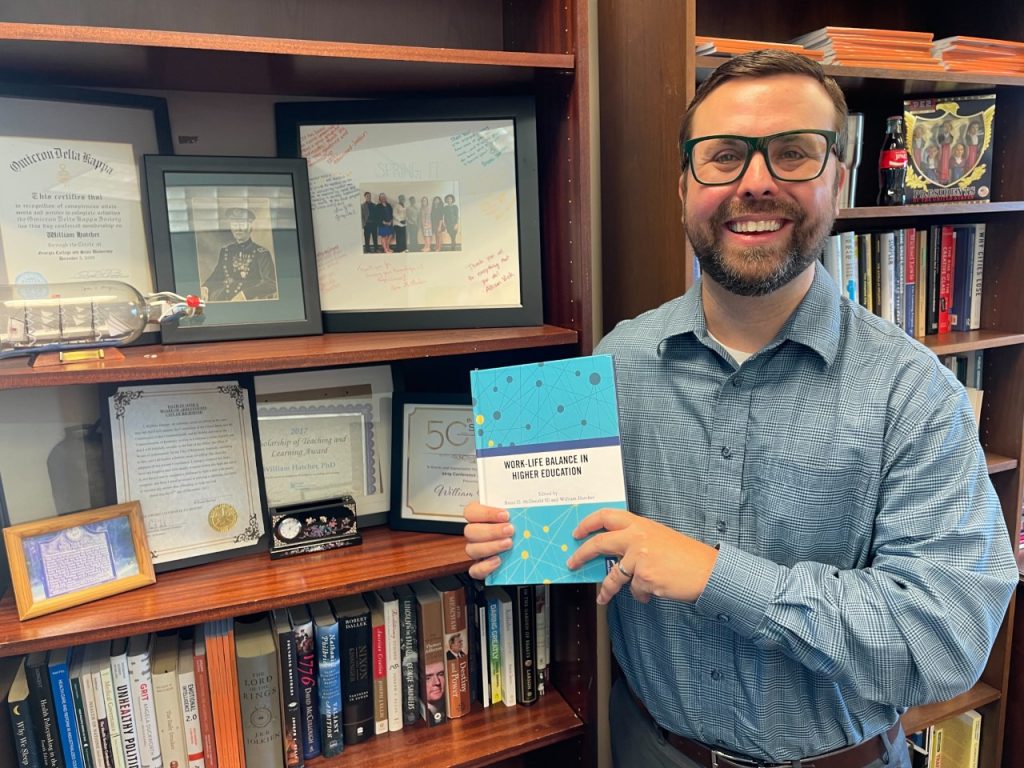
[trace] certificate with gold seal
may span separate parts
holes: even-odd
[[[107,398],[114,469],[119,501],[140,500],[155,570],[167,570],[264,547],[265,529],[255,453],[249,390],[236,380],[119,387]]]

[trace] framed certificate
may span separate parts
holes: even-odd
[[[138,501],[126,503],[8,527],[3,531],[19,618],[23,620],[47,614],[153,583],[155,577]]]
[[[107,399],[114,474],[118,500],[137,499],[142,503],[143,518],[156,571],[169,570],[266,548],[267,539],[252,419],[252,387],[233,380],[118,387]]]
[[[445,394],[395,393],[393,400],[393,422],[396,430],[392,442],[392,502],[389,524],[392,529],[462,534],[465,523],[462,510],[469,502],[479,497],[471,406],[468,394]]]

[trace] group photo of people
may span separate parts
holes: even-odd
[[[364,253],[421,252],[461,251],[462,244],[457,182],[417,182],[409,183],[389,182],[361,185],[361,221]]]
[[[984,142],[984,124],[980,115],[967,119],[948,116],[939,120],[926,120],[919,118],[915,121],[911,134],[910,153],[913,162],[922,176],[938,184],[949,185],[966,175],[977,163],[982,153]]]

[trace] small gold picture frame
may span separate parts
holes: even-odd
[[[21,620],[30,619],[154,583],[155,575],[138,500],[124,503],[12,526],[3,530],[17,609]]]

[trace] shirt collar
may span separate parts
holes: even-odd
[[[816,263],[812,285],[796,310],[780,331],[778,337],[767,346],[776,346],[787,339],[814,350],[828,366],[833,362],[837,354],[840,335],[840,297],[833,279],[820,263]],[[671,308],[665,317],[659,339],[658,350],[663,353],[667,341],[673,337],[692,334],[706,344],[709,338],[704,313],[700,278]]]

